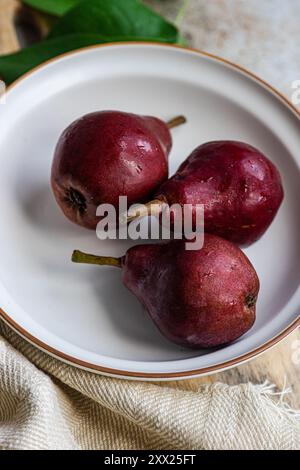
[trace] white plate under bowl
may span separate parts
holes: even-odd
[[[30,341],[51,354],[75,365],[114,376],[147,379],[164,379],[188,377],[217,371],[243,362],[270,347],[299,325],[300,299],[300,168],[300,128],[299,115],[279,94],[248,73],[231,64],[199,52],[159,44],[114,44],[84,49],[53,60],[24,77],[9,89],[6,105],[0,106],[0,191],[1,213],[0,248],[0,298],[1,316],[16,330]],[[255,326],[248,333],[232,344],[214,351],[194,351],[181,348],[164,339],[136,299],[122,286],[119,269],[72,265],[69,257],[74,248],[106,255],[123,255],[132,242],[98,241],[94,233],[67,222],[55,202],[48,183],[54,148],[62,130],[75,119],[86,113],[104,109],[115,109],[158,116],[166,120],[180,113],[187,116],[188,124],[174,130],[174,145],[170,160],[171,174],[194,148],[205,141],[231,139],[246,141],[264,151],[281,171],[285,189],[285,200],[275,221],[264,237],[246,251],[262,281]]]

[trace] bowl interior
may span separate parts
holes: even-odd
[[[300,146],[299,119],[279,98],[252,78],[221,62],[192,52],[155,45],[117,45],[78,52],[47,65],[25,79],[9,92],[6,105],[0,107],[0,162],[0,194],[2,205],[2,219],[0,235],[0,306],[18,324],[45,343],[67,354],[93,364],[131,372],[150,373],[173,373],[213,366],[247,353],[273,338],[297,318],[300,308],[299,284],[300,274],[299,150]],[[171,175],[196,146],[209,140],[230,139],[246,141],[262,150],[280,168],[285,188],[285,201],[275,221],[264,237],[246,251],[261,279],[261,290],[257,311],[257,320],[251,331],[230,346],[212,351],[189,351],[174,345],[163,338],[135,298],[122,286],[119,271],[114,269],[72,265],[69,257],[74,248],[106,255],[122,255],[133,242],[112,240],[100,242],[94,233],[78,227],[66,220],[55,203],[49,184],[50,169],[55,145],[62,130],[75,119],[89,111],[115,109],[157,116],[166,120],[178,114],[186,114],[188,124],[173,131],[174,144],[170,160]]]

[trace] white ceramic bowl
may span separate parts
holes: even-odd
[[[57,58],[22,78],[9,89],[6,105],[0,106],[0,190],[1,212],[0,251],[0,305],[3,319],[35,345],[51,354],[77,366],[115,376],[145,379],[164,379],[188,377],[217,371],[245,361],[272,346],[299,325],[300,299],[300,212],[298,206],[300,198],[300,130],[299,115],[285,99],[254,76],[231,64],[203,53],[165,45],[132,43],[91,47]],[[257,270],[261,281],[261,289],[255,326],[248,333],[232,344],[214,351],[199,351],[185,350],[164,339],[137,301],[120,283],[120,271],[106,268],[73,265],[70,260],[71,251],[76,248],[91,252],[121,256],[133,242],[110,241],[100,242],[93,232],[77,227],[66,220],[54,201],[49,184],[50,169],[55,145],[61,132],[71,121],[88,112],[104,109],[119,109],[168,119],[177,114],[186,114],[189,123],[174,131],[174,145],[170,160],[172,174],[195,146],[207,141],[221,139],[243,140],[261,149],[280,168],[285,188],[285,201],[273,225],[262,239],[246,251]]]

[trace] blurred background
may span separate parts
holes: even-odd
[[[291,82],[300,78],[300,0],[190,0],[180,27],[183,34],[191,46],[223,57],[241,65],[260,75],[266,80],[291,96]],[[181,0],[146,0],[146,3],[170,19],[174,20],[181,5]]]
[[[146,0],[143,2],[172,22],[176,22],[188,45],[223,57],[250,69],[291,97],[291,82],[300,78],[300,0],[169,0]],[[17,34],[8,23],[8,18],[15,15],[16,6],[22,3],[17,0],[0,0],[0,54],[7,53],[18,49],[19,45],[23,46],[39,40],[46,34],[49,27],[49,20],[36,12],[30,13],[28,9],[18,10],[18,14],[12,20],[17,26]]]

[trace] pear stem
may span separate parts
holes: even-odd
[[[166,123],[168,128],[171,129],[172,129],[186,123],[187,121],[187,119],[182,115],[178,116],[177,116]]]
[[[72,261],[75,263],[89,264],[107,266],[112,266],[121,268],[122,266],[122,258],[106,257],[102,256],[98,256],[90,254],[84,253],[78,250],[75,250],[72,255]]]
[[[128,223],[139,218],[147,216],[157,216],[161,214],[166,203],[164,201],[157,199],[155,199],[143,205],[142,204],[133,208],[132,208],[122,216],[122,223]]]

